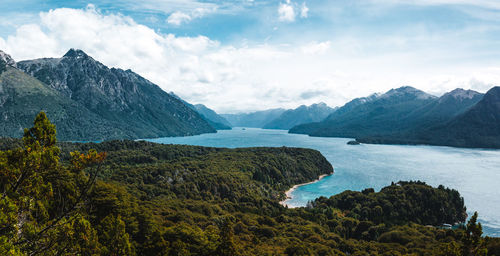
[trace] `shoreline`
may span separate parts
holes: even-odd
[[[287,204],[287,201],[293,198],[291,194],[299,187],[311,184],[319,181],[326,177],[334,174],[334,172],[333,172],[329,174],[324,174],[320,175],[317,179],[313,181],[295,185],[291,188],[286,191],[285,192],[286,198],[283,200],[279,202],[282,206],[290,208],[296,208],[300,206],[292,206]]]

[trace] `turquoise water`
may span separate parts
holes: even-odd
[[[312,148],[320,151],[330,162],[334,167],[335,173],[315,183],[299,187],[292,194],[292,199],[286,202],[293,206],[304,206],[308,201],[321,196],[330,196],[346,190],[360,190],[370,187],[378,190],[394,181],[405,180],[420,180],[434,186],[441,184],[458,190],[464,198],[469,214],[474,211],[478,211],[484,234],[492,236],[500,236],[500,150],[467,149],[446,147],[428,146],[374,145],[365,144],[354,146],[345,144],[351,139],[343,138],[327,138],[311,137],[304,135],[289,134],[283,130],[269,130],[250,128],[236,128],[228,131],[219,131],[218,133],[187,137],[175,137],[152,139],[147,140],[153,142],[169,144],[181,144],[231,148],[240,147],[268,146],[275,147],[283,146]]]

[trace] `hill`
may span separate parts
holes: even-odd
[[[321,121],[331,114],[335,109],[331,108],[324,103],[320,103],[316,104],[313,104],[309,106],[302,105],[295,109],[284,111],[280,116],[263,126],[264,129],[281,129],[288,130],[294,126],[301,124]]]
[[[119,137],[103,137],[99,139],[120,138],[145,138],[169,136],[184,136],[212,132],[216,132],[199,114],[149,81],[130,70],[124,70],[107,67],[80,50],[71,49],[61,58],[47,58],[17,62],[17,67],[41,81],[51,88],[56,90],[63,96],[76,102],[101,118],[114,124],[114,128],[124,131],[127,136]],[[94,136],[90,133],[87,140]],[[81,129],[76,126],[72,129]]]

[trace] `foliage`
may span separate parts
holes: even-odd
[[[333,172],[332,167],[320,153],[314,150],[293,148],[262,148],[228,149],[173,145],[162,145],[141,141],[112,141],[100,143],[62,143],[54,146],[54,128],[42,114],[36,119],[34,128],[27,130],[24,149],[12,149],[20,144],[15,140],[0,140],[2,149],[11,148],[0,153],[1,187],[7,194],[0,202],[1,216],[0,252],[5,254],[86,255],[464,255],[494,252],[500,243],[498,239],[481,237],[481,228],[474,215],[466,227],[454,230],[422,225],[463,221],[463,202],[457,191],[441,187],[433,188],[420,182],[401,182],[387,187],[378,192],[368,189],[361,192],[348,191],[330,198],[320,198],[310,203],[309,207],[288,209],[277,202],[285,197],[283,191],[294,185],[316,179],[319,175]],[[25,183],[13,192],[11,184],[24,172],[29,172]],[[38,232],[45,227],[52,227],[43,233]],[[57,225],[50,225],[59,218]],[[97,175],[96,182],[89,183]]]
[[[100,163],[104,160],[105,154],[99,154],[92,150],[87,154],[73,154],[70,165],[62,166],[59,162],[60,149],[56,146],[55,127],[42,111],[36,118],[33,127],[24,131],[23,147],[7,151],[2,151],[0,155],[0,189],[2,196],[0,203],[1,212],[0,219],[0,239],[4,245],[0,246],[0,251],[12,253],[43,254],[50,255],[55,253],[62,254],[81,253],[98,247],[93,245],[95,232],[87,221],[80,213],[79,209],[86,199],[87,194],[97,175],[97,170],[83,170]]]

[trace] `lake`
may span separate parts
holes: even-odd
[[[346,190],[354,190],[359,191],[365,188],[373,188],[377,190],[394,182],[402,180],[421,180],[432,186],[443,185],[458,190],[464,198],[469,215],[475,211],[479,212],[479,220],[483,225],[483,233],[490,236],[500,236],[500,150],[469,149],[434,146],[376,145],[363,144],[359,145],[347,145],[349,138],[332,138],[310,137],[306,135],[289,134],[284,130],[269,130],[253,128],[241,128],[237,127],[232,130],[224,130],[217,133],[186,137],[175,137],[148,139],[148,141],[167,144],[180,144],[230,148],[243,147],[277,147],[284,146],[310,148],[318,150],[325,156],[334,167],[335,173],[318,182],[298,187],[292,194],[292,199],[286,202],[292,206],[303,206],[309,201],[321,196],[330,196]]]

